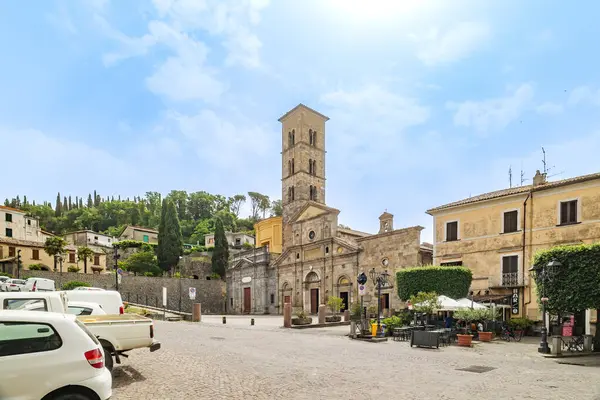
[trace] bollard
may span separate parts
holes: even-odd
[[[222,318],[222,323],[225,324],[226,324],[226,318],[224,315]]]
[[[285,303],[284,306],[283,314],[284,320],[284,327],[287,328],[291,328],[291,319],[292,311],[291,304],[289,303]]]
[[[350,321],[350,311],[348,310],[344,310],[343,314],[344,318],[344,321]]]
[[[325,319],[327,311],[327,306],[323,304],[320,304],[318,308],[318,323],[321,324],[325,324],[326,320]]]
[[[253,326],[254,326],[255,321],[254,318],[251,318],[250,325]]]
[[[201,303],[195,303],[193,304],[193,308],[192,321],[195,322],[200,322],[201,320]]]

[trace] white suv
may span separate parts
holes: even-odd
[[[107,400],[112,394],[112,378],[110,372],[104,367],[104,356],[102,347],[98,341],[74,315],[33,311],[7,311],[0,311],[0,398],[4,400],[18,399],[23,400]]]

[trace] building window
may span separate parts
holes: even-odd
[[[291,145],[294,146],[295,144],[295,131],[296,130],[292,129],[291,141]]]
[[[316,235],[314,231],[310,231],[308,237],[309,235],[309,239],[311,240],[315,240],[314,239]]]
[[[291,160],[288,160],[288,176],[291,176],[292,174]]]
[[[560,202],[560,225],[578,223],[577,216],[577,210],[578,202],[579,201],[575,200],[570,201]]]
[[[312,175],[313,173],[313,164],[312,159],[309,159],[309,174]]]
[[[13,230],[10,228],[6,228],[5,231],[5,236],[8,237],[13,237]]]
[[[143,242],[148,243],[149,241],[149,236],[147,235],[143,235]]]
[[[294,174],[295,172],[295,162],[294,158],[292,158],[291,163],[291,173]]]
[[[271,304],[274,304],[275,300],[275,295],[273,294],[270,295],[270,300]]]
[[[312,200],[313,200],[313,187],[314,186],[310,185],[309,190],[309,199]]]
[[[509,256],[502,256],[502,286],[510,286],[518,284],[518,275],[519,269],[518,265],[519,261],[519,255],[513,255]]]
[[[317,132],[315,131],[312,132],[312,136],[311,145],[314,147],[316,147]]]
[[[235,245],[239,246],[240,244],[241,246],[241,240],[240,238],[236,238],[235,241]]]
[[[291,188],[291,200],[294,201],[295,199],[295,190],[293,185]]]
[[[94,255],[94,265],[100,265],[100,256],[98,255]]]
[[[296,253],[296,259],[299,259],[300,257],[300,253]]]
[[[5,221],[8,222],[12,222],[12,214],[8,213],[6,213],[5,216]]]
[[[14,257],[15,255],[15,247],[9,247],[8,250],[9,248],[8,256],[10,257]]]
[[[75,254],[76,253],[73,252],[69,253],[69,263],[74,263],[76,262],[75,258]]]
[[[458,240],[458,221],[453,221],[451,222],[447,222],[446,225],[446,241],[454,241]]]
[[[508,233],[517,232],[518,230],[518,213],[517,209],[512,211],[506,212],[504,214],[504,226],[503,233]]]
[[[313,144],[313,132],[310,128],[309,130],[309,140],[311,147]]]
[[[37,249],[32,249],[32,258],[33,260],[37,260],[41,259],[39,257],[39,250]]]
[[[312,175],[316,176],[317,175],[316,172],[316,160],[313,160],[312,163]]]
[[[450,262],[446,262],[440,263],[440,266],[462,266],[463,264],[463,262],[461,261],[454,261]]]
[[[31,220],[29,219],[28,218],[27,222],[30,227],[31,225]]]
[[[98,240],[98,236],[94,236],[94,240]]]
[[[288,132],[288,147],[291,147],[292,145],[292,136],[291,132],[292,131]]]
[[[233,307],[233,298],[230,298],[230,306]]]
[[[327,245],[325,248],[325,253],[328,254],[329,254],[329,248]]]

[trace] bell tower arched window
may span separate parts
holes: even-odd
[[[313,173],[313,160],[311,159],[309,159],[309,174],[312,175]]]
[[[312,175],[317,175],[316,170],[316,160],[312,160]]]
[[[292,175],[292,167],[291,160],[288,160],[288,176],[291,175]]]
[[[313,133],[312,129],[309,129],[309,142],[312,147],[313,144]]]
[[[291,164],[291,174],[294,174],[295,170],[294,160],[292,157]]]
[[[295,145],[295,131],[296,130],[292,129],[291,134],[291,142],[292,146]]]
[[[312,131],[310,143],[311,145],[316,147],[317,132],[316,131]]]

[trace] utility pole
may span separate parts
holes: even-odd
[[[114,267],[115,277],[116,291],[120,290],[119,289],[119,281],[118,264],[118,260],[120,257],[120,255],[118,253],[118,248],[116,247],[114,247],[114,253],[113,257],[114,261]]]
[[[16,278],[19,279],[21,263],[21,250],[20,248],[17,252],[17,269]]]

